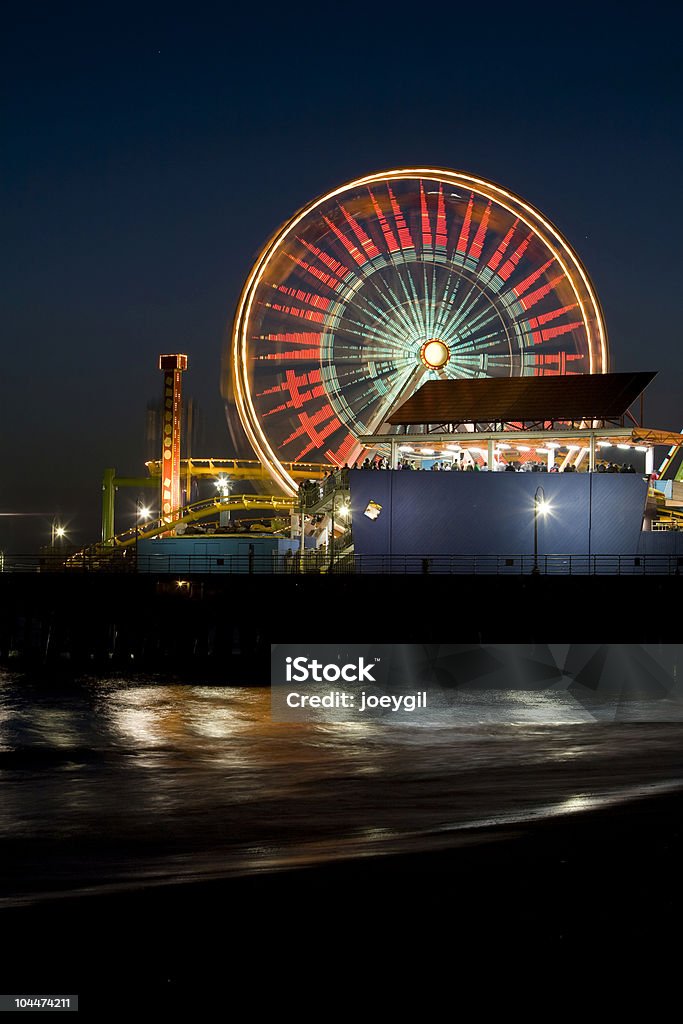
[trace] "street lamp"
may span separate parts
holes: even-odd
[[[136,501],[136,514],[135,527],[136,549],[137,551],[137,543],[139,535],[140,524],[148,521],[151,516],[151,512],[150,508],[144,505],[142,499],[138,498]]]
[[[306,497],[303,482],[299,486],[298,490],[299,506],[299,547],[298,558],[299,572],[303,574],[304,568],[305,536],[305,511]]]
[[[335,525],[336,487],[336,476],[334,480],[332,499],[331,518],[331,526],[330,543],[329,547],[330,551],[330,559],[328,571],[332,573],[334,565],[335,543],[334,537]]]
[[[61,541],[66,535],[66,528],[58,523],[56,519],[53,519],[51,526],[51,548],[54,552],[57,541]]]
[[[222,474],[215,480],[215,486],[218,492],[220,502],[226,502],[230,492],[231,482],[228,476]],[[219,513],[219,525],[224,527],[228,526],[230,519],[230,510],[228,509]]]
[[[535,491],[534,500],[534,562],[532,574],[539,574],[540,572],[538,565],[538,519],[539,515],[545,516],[551,509],[551,505],[546,499],[543,487],[539,486]]]

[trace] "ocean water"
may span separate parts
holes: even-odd
[[[460,691],[440,697],[413,726],[375,718],[343,724],[326,721],[323,714],[312,723],[279,724],[272,721],[268,688],[219,687],[121,679],[35,682],[7,674],[0,677],[0,907],[29,904],[78,894],[112,892],[175,882],[187,882],[395,853],[433,850],[459,844],[479,828],[571,814],[683,787],[683,707],[670,700],[597,705],[586,711],[567,695],[517,691]]]

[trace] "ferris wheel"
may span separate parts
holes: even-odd
[[[253,449],[285,492],[293,495],[296,485],[283,463],[298,461],[352,464],[363,451],[358,436],[379,432],[390,414],[427,380],[604,372],[608,369],[607,337],[598,300],[585,268],[559,231],[531,205],[501,187],[478,177],[446,169],[403,169],[369,175],[346,184],[310,202],[281,227],[263,248],[246,281],[236,312],[229,356],[235,406]]]

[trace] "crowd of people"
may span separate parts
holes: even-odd
[[[481,463],[474,459],[462,464],[445,459],[432,462],[430,466],[425,466],[422,460],[401,458],[396,466],[397,470],[411,470],[487,472],[489,468],[485,460]],[[347,464],[337,470],[328,470],[322,481],[323,487],[331,486],[344,487],[348,486],[348,474],[351,469],[377,471],[387,470],[391,468],[389,460],[385,457],[379,456],[373,459],[368,458],[351,466]],[[522,462],[496,462],[492,471],[521,472],[576,472],[585,470],[577,470],[575,465],[569,464],[562,468],[556,464],[549,468],[545,461],[529,461]],[[613,473],[636,473],[633,464],[622,464],[611,462],[599,462],[595,471]],[[320,481],[314,480],[307,480],[300,485],[305,489],[319,485]]]
[[[308,479],[301,482],[300,489],[306,505],[312,505],[336,489],[346,489],[349,485],[349,475],[350,469],[372,471],[381,471],[391,469],[390,462],[386,457],[378,456],[374,458],[367,457],[351,466],[347,464],[337,470],[329,469],[322,479]],[[398,471],[477,472],[489,472],[487,463],[470,459],[465,465],[446,459],[433,461],[427,468],[421,460],[402,457],[397,464]],[[545,461],[528,460],[524,462],[496,462],[492,471],[500,472],[565,473],[583,472],[588,470],[578,470],[572,463],[562,467],[556,464],[548,467]],[[599,461],[594,472],[603,473],[626,473],[633,474],[637,471],[631,463],[626,464]]]

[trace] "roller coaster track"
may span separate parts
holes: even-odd
[[[281,496],[249,495],[236,494],[224,497],[213,497],[201,500],[181,508],[170,523],[168,517],[149,521],[136,527],[132,527],[114,536],[105,543],[98,543],[73,555],[71,560],[78,560],[85,555],[102,554],[135,545],[138,540],[149,539],[174,532],[181,524],[187,525],[223,512],[240,511],[245,510],[250,511],[267,512],[271,516],[288,516],[298,504],[296,499]]]

